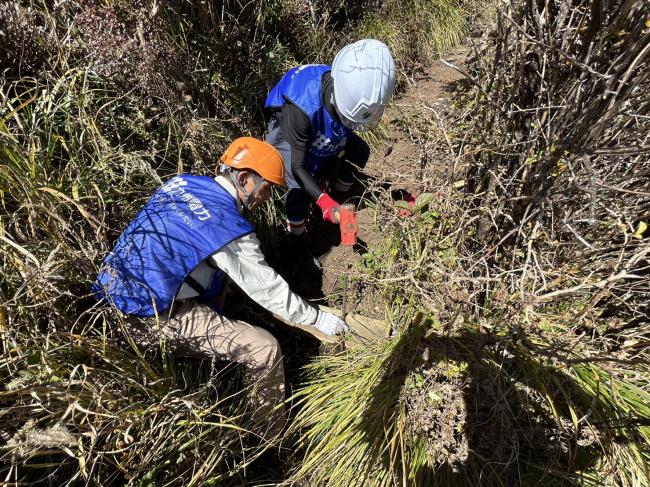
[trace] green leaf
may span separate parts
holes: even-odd
[[[423,193],[416,198],[415,205],[415,212],[419,212],[433,201],[434,197],[435,196],[431,193]]]
[[[406,209],[410,211],[413,211],[414,207],[410,206],[408,202],[399,200],[401,201],[397,201],[393,203],[396,207]]]

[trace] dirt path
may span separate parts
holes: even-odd
[[[449,107],[455,85],[463,76],[440,61],[436,61],[408,85],[404,93],[389,108],[384,116],[387,138],[373,152],[364,172],[374,183],[392,191],[401,190],[418,195],[440,181],[449,181],[452,170],[449,153],[440,149],[440,143],[432,144],[433,140],[441,136],[442,131],[436,129],[450,113]],[[354,311],[372,317],[382,317],[384,313],[381,297],[373,290],[360,288],[359,280],[353,278],[363,270],[367,249],[374,249],[383,237],[381,230],[376,222],[377,212],[369,207],[358,210],[359,229],[358,234],[360,245],[353,249],[337,245],[320,257],[323,268],[322,292],[329,303],[341,307],[345,298],[346,311]],[[463,65],[469,50],[465,47],[459,47],[443,59],[459,66]]]
[[[391,183],[394,186],[420,193],[427,182],[422,176],[424,166],[436,166],[442,174],[446,168],[444,163],[448,162],[448,153],[441,153],[429,145],[432,123],[437,126],[450,112],[449,107],[454,91],[454,84],[464,78],[457,71],[438,60],[425,70],[414,84],[410,84],[404,94],[389,107],[385,116],[388,123],[388,142],[385,149],[388,154],[384,157],[375,157],[369,161],[368,168],[369,173]],[[469,48],[461,46],[443,59],[456,65],[463,66]],[[414,180],[419,182],[413,187]]]

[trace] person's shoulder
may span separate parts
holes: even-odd
[[[285,76],[288,76],[292,79],[307,77],[312,77],[315,75],[321,76],[324,73],[331,71],[331,66],[323,64],[307,64],[303,65],[297,66],[287,72]]]

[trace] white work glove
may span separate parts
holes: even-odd
[[[349,327],[344,320],[333,314],[319,310],[314,325],[319,331],[326,335],[331,336],[339,334],[344,334],[349,332]]]

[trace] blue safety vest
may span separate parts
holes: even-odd
[[[98,298],[109,302],[125,314],[144,317],[162,313],[170,308],[182,284],[198,264],[215,252],[237,238],[254,231],[249,221],[240,214],[235,198],[212,178],[203,176],[179,175],[168,181],[157,190],[123,232],[112,251],[106,257],[92,290]],[[203,292],[202,297],[214,296],[219,292],[223,275],[222,271],[217,271],[210,287]]]
[[[321,91],[321,83],[322,77],[326,72],[331,71],[331,66],[325,65],[304,65],[289,70],[269,93],[265,103],[265,108],[282,108],[288,100],[298,107],[309,117],[311,129],[311,142],[307,161],[309,173],[313,176],[317,175],[324,162],[336,156],[344,149],[347,139],[352,131],[341,124],[331,117],[323,103]]]

